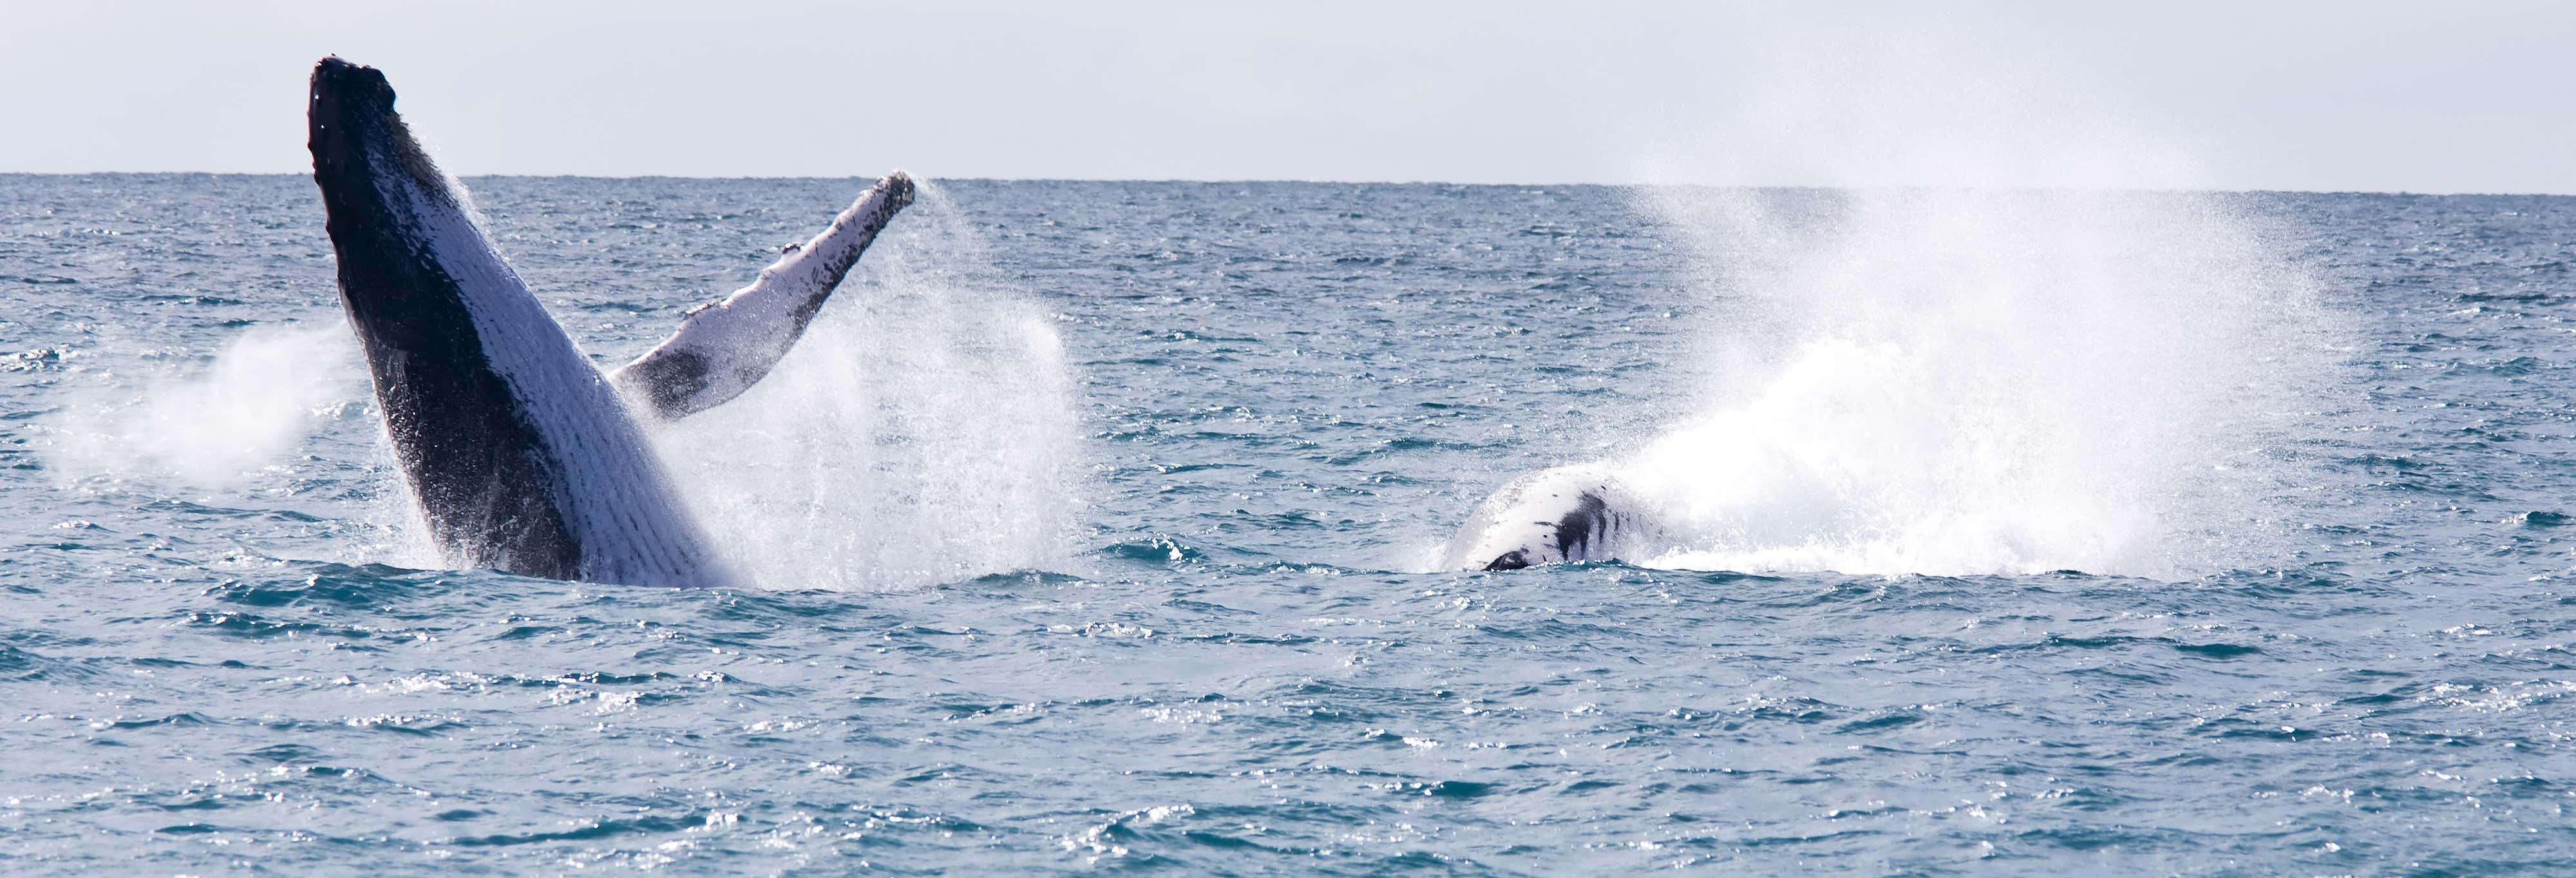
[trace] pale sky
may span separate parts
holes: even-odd
[[[414,127],[456,174],[870,177],[894,167],[943,178],[1253,179],[1849,185],[2013,185],[2576,194],[2576,2],[1757,3],[1144,3],[472,2],[0,2],[0,172],[177,171],[305,173],[304,82],[313,61],[330,52],[386,70]]]

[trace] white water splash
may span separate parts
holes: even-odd
[[[1845,67],[1805,58],[1775,78],[1811,102],[1749,98],[1768,123],[1713,151],[1712,168],[1752,165],[1724,153],[1791,152],[1826,142],[1805,160],[1837,163],[1832,179],[2090,188],[1649,189],[1642,201],[1697,252],[1714,325],[1707,331],[1701,414],[1611,465],[1671,531],[1675,550],[1649,563],[1686,568],[1948,574],[2025,573],[2064,569],[2175,577],[2276,557],[2286,465],[2280,450],[2331,361],[2310,281],[2261,240],[2260,229],[2218,196],[2114,191],[2140,178],[2171,180],[2177,163],[2123,120],[2083,112],[2082,101],[2033,99],[2049,71],[2001,69],[1997,56],[1932,50],[1916,33]]]
[[[345,327],[337,324],[255,326],[242,332],[211,357],[204,368],[149,375],[137,392],[100,386],[74,392],[49,450],[51,466],[71,476],[154,474],[176,478],[187,485],[209,488],[234,487],[282,463],[299,442],[324,427],[326,419],[363,397],[363,372]]]
[[[709,527],[756,583],[771,588],[873,589],[910,587],[1058,564],[1069,556],[1067,537],[1079,505],[1076,482],[1083,436],[1073,406],[1073,379],[1049,314],[996,278],[948,196],[932,182],[919,181],[916,204],[895,220],[779,368],[740,398],[667,428],[658,443]]]
[[[753,585],[775,588],[877,589],[911,587],[1010,571],[1063,566],[1077,512],[1083,436],[1074,408],[1074,380],[1050,315],[997,279],[955,207],[935,184],[918,182],[918,200],[885,233],[777,370],[739,398],[660,430],[653,440],[692,510]],[[139,391],[107,379],[72,394],[50,430],[48,465],[67,477],[169,478],[193,488],[236,491],[287,472],[300,446],[335,420],[365,412],[381,487],[347,559],[430,569],[452,564],[431,541],[368,399],[367,374],[344,322],[245,330],[198,369],[144,372]]]

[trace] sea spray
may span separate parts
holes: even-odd
[[[702,523],[732,552],[752,585],[782,588],[877,588],[924,584],[1059,564],[1077,511],[1082,434],[1073,412],[1074,381],[1050,315],[990,272],[988,259],[945,191],[924,184],[917,203],[891,226],[780,367],[743,397],[658,430],[654,442]],[[370,461],[363,487],[328,488],[365,508],[329,559],[433,569],[452,565],[429,540],[376,411],[354,337],[335,313],[240,331],[210,354],[170,359],[154,346],[109,340],[107,359],[85,358],[87,375],[65,385],[63,412],[44,421],[46,464],[61,477],[136,482],[151,493],[303,490],[292,471],[301,450]]]
[[[364,404],[365,384],[353,341],[339,322],[260,324],[237,333],[212,354],[171,367],[158,367],[147,360],[123,366],[141,379],[137,385],[122,385],[115,369],[98,375],[99,383],[73,386],[49,450],[53,466],[69,476],[153,477],[174,480],[174,487],[213,489],[239,487],[265,469],[285,463],[297,444],[323,427],[327,419]]]
[[[1637,202],[1694,255],[1705,326],[1690,391],[1700,412],[1612,462],[1618,478],[1652,497],[1674,543],[1654,564],[1693,568],[1947,574],[2022,573],[2066,569],[2181,577],[2281,558],[2281,497],[2304,480],[2287,448],[2333,369],[2334,318],[2314,303],[2315,284],[2243,210],[2244,196],[2166,191],[2194,187],[2199,164],[2188,147],[2113,109],[2041,47],[2008,44],[1946,24],[1934,13],[1835,18],[1829,26],[1774,21],[1737,64],[1743,86],[1697,135],[1651,146],[1643,166],[1650,179],[1739,185],[1641,187]],[[1758,189],[1739,186],[1786,180],[1847,189]]]
[[[1073,380],[1050,316],[994,275],[951,197],[933,182],[921,181],[916,203],[890,227],[778,369],[740,398],[665,429],[658,441],[708,528],[733,549],[746,572],[763,587],[865,589],[914,586],[1050,565],[1068,557],[1066,538],[1078,507],[1075,481],[1083,437],[1073,410]]]
[[[1651,495],[1675,542],[1655,564],[1689,568],[1946,574],[2025,573],[2059,569],[2172,577],[2259,561],[2282,534],[2274,500],[2291,475],[2280,449],[2327,361],[2310,282],[2269,249],[2224,196],[2089,191],[1911,189],[1844,191],[1665,190],[1656,206],[1704,255],[1713,313],[1705,412],[1614,464],[1624,481]]]

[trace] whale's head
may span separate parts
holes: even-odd
[[[358,207],[341,201],[401,202],[426,197],[451,208],[457,206],[457,196],[395,110],[395,92],[382,72],[332,56],[318,62],[311,76],[308,115],[308,146],[315,161],[315,178],[335,207]]]
[[[482,355],[475,338],[461,278],[503,273],[507,270],[481,233],[462,189],[441,173],[396,112],[394,91],[381,71],[329,56],[315,65],[310,81],[308,131],[316,181],[324,200],[327,228],[336,252],[342,301],[382,380],[399,380],[386,369],[438,359],[453,369]],[[403,354],[388,360],[387,351]]]
[[[400,125],[393,108],[395,94],[383,72],[330,55],[318,61],[310,77],[309,145],[318,158],[343,155],[366,140],[366,136],[352,136],[362,130],[372,135],[379,133],[389,124]]]

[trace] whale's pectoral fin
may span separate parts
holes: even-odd
[[[812,240],[790,248],[749,286],[690,311],[677,331],[660,345],[609,375],[611,382],[663,421],[675,420],[733,399],[765,376],[792,347],[819,309],[893,215],[914,200],[913,182],[899,170],[877,182]]]

